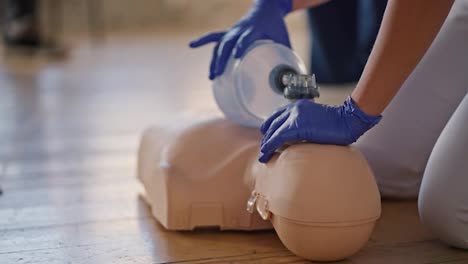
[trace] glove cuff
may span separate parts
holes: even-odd
[[[346,112],[351,114],[359,119],[359,120],[367,125],[369,129],[378,124],[381,119],[382,119],[382,115],[375,116],[369,115],[364,112],[359,108],[351,97],[350,95],[346,100],[343,105],[344,107]]]
[[[285,16],[292,11],[293,5],[293,0],[255,0],[254,3],[257,7],[261,9],[263,7],[267,5],[276,5],[283,17]]]

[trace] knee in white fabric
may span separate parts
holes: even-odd
[[[381,196],[384,198],[400,198],[405,199],[418,197],[422,176],[424,168],[420,168],[409,163],[405,160],[399,160],[394,157],[394,153],[388,153],[384,147],[374,144],[375,142],[359,142],[356,145],[365,156],[375,176]]]
[[[418,203],[419,213],[421,220],[428,229],[438,238],[449,245],[459,248],[468,249],[468,209],[467,205],[453,204],[442,197],[438,197],[435,193],[421,196],[420,195]]]
[[[468,152],[466,148],[468,144],[468,94],[460,104],[441,134],[437,141],[432,152],[425,170],[419,196],[419,208],[420,216],[424,224],[437,236],[443,241],[453,246],[468,249],[468,194],[467,190],[468,182],[468,164],[466,159]]]

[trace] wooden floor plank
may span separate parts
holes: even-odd
[[[85,189],[89,186],[102,185],[109,185],[109,182],[114,182],[118,183],[133,178],[130,180],[134,181],[135,169],[134,167],[115,167],[111,168],[100,168],[99,171],[79,168],[75,169],[69,169],[60,173],[51,174],[47,172],[27,173],[29,174],[24,173],[16,177],[2,178],[2,186],[7,191],[14,190],[16,191],[9,194],[17,196],[16,190],[20,191],[39,189],[50,188],[54,189],[59,187],[68,188],[74,188]]]
[[[7,184],[3,187],[5,191],[6,195],[0,199],[0,210],[9,209],[21,209],[48,206],[61,207],[66,206],[70,206],[79,204],[83,206],[91,204],[108,202],[110,206],[120,201],[131,200],[132,202],[137,195],[140,185],[132,175],[126,175],[123,177],[106,177],[100,181],[95,179],[88,183],[80,185],[46,185],[40,189],[39,187],[28,189],[9,189]]]
[[[94,171],[102,169],[119,167],[117,168],[124,168],[135,167],[136,162],[135,153],[131,152],[127,152],[123,153],[115,153],[112,155],[86,155],[75,157],[47,159],[37,159],[26,162],[18,161],[8,161],[2,176],[5,178],[15,177],[18,175],[40,173],[54,174],[61,173],[67,173],[65,171],[82,169],[84,171]]]
[[[44,137],[36,135],[27,139],[23,137],[19,142],[14,142],[16,148],[11,147],[5,148],[6,145],[13,145],[8,143],[3,144],[0,150],[4,151],[1,154],[5,155],[10,154],[9,159],[13,159],[30,160],[36,158],[59,158],[64,156],[77,155],[88,155],[96,153],[108,153],[129,151],[133,151],[137,150],[140,133],[135,134],[107,135],[96,136],[94,135],[71,136],[67,138],[63,136],[59,138],[46,136]]]
[[[268,252],[286,251],[273,232],[259,232],[255,233],[235,232],[169,232],[162,229],[159,225],[155,224],[151,218],[136,220],[120,220],[95,223],[49,227],[26,230],[20,229],[0,232],[0,258],[10,263],[23,255],[23,260],[18,263],[26,263],[30,261],[37,263],[52,261],[51,263],[58,263],[65,260],[60,257],[64,254],[73,254],[74,263],[119,263],[162,263],[174,261],[188,261],[221,257],[263,253]]]
[[[127,198],[125,194],[123,198],[114,202],[98,202],[80,203],[65,205],[40,205],[32,207],[18,208],[6,208],[0,210],[0,230],[21,229],[43,227],[62,225],[73,225],[82,223],[108,221],[123,219],[131,219],[145,217],[142,213],[142,204],[138,200],[137,194]]]

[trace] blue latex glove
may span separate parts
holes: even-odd
[[[322,144],[349,145],[355,141],[368,130],[378,123],[382,117],[380,116],[370,116],[360,110],[349,96],[346,101],[340,106],[331,106],[319,104],[308,100],[303,99],[282,108],[277,111],[262,124],[261,131],[264,136],[261,146],[259,161],[263,163],[267,162],[279,147],[286,143],[296,143],[305,141]]]
[[[210,33],[199,38],[190,43],[190,47],[196,48],[212,42],[217,42],[214,49],[209,71],[209,79],[212,80],[223,73],[229,58],[234,53],[235,58],[241,58],[252,43],[258,40],[270,40],[284,45],[290,48],[290,42],[286,26],[284,20],[284,16],[290,12],[292,8],[292,0],[255,0],[253,5],[247,14],[226,31]]]

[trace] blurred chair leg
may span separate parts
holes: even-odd
[[[41,48],[46,54],[55,58],[62,58],[66,56],[68,52],[67,48],[63,45],[64,35],[64,9],[63,11],[64,4],[63,0],[50,0],[48,1],[39,1],[41,4],[45,4],[46,14],[47,17],[46,22],[48,28],[50,32],[48,32],[47,36],[42,36],[43,40],[43,44]]]
[[[100,42],[105,40],[105,32],[103,20],[103,8],[102,1],[100,0],[89,0],[87,1],[88,13],[88,29],[90,33],[91,37],[94,42]]]
[[[63,37],[63,13],[62,15],[63,4],[62,0],[49,0],[51,1],[47,1],[48,5],[48,11],[49,15],[48,22],[51,33],[47,42],[51,43],[56,41],[58,39],[62,39]]]

